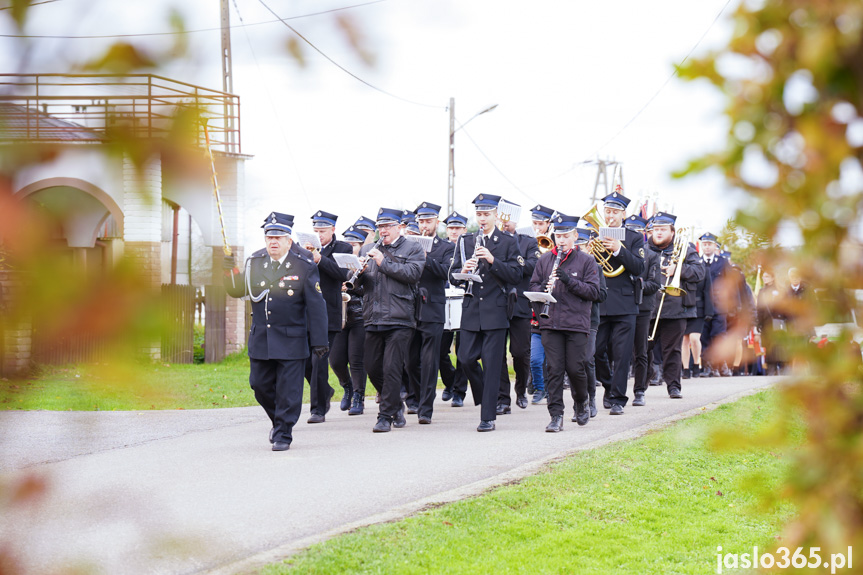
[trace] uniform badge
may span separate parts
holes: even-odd
[[[520,266],[524,266],[525,262],[523,257],[520,254],[518,257],[517,255],[517,260]]]
[[[285,264],[285,269],[289,269],[291,267],[291,263],[287,261],[285,261],[284,266]]]
[[[316,282],[315,287],[316,291],[319,293],[321,293],[321,290],[319,282]]]
[[[280,289],[285,287],[285,285],[284,281],[280,281],[278,285]]]
[[[493,236],[493,241],[496,242],[498,241],[498,236],[494,235],[496,236]]]
[[[541,253],[538,249],[535,253],[535,254],[538,259],[541,255]]]
[[[260,284],[261,287],[264,287],[265,285],[265,281],[261,281]]]
[[[287,295],[290,296],[294,295],[294,291],[292,289],[288,289],[287,291]]]
[[[640,248],[639,251],[640,256],[643,258],[645,257],[645,253],[643,248]]]

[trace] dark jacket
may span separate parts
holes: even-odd
[[[681,286],[686,292],[679,296],[665,295],[660,314],[660,319],[683,319],[696,317],[696,294],[698,283],[703,279],[706,272],[705,267],[695,248],[692,244],[688,244],[686,256],[683,261],[681,272]],[[664,250],[657,246],[651,240],[648,247],[660,256],[660,266],[667,262],[673,251],[673,240]],[[652,317],[656,317],[659,307],[659,303],[652,313]],[[664,274],[659,277],[663,280],[663,286],[667,278]]]
[[[369,260],[364,272],[359,277],[364,291],[363,300],[363,313],[366,329],[375,326],[385,326],[389,328],[405,327],[414,328],[416,324],[416,306],[417,286],[425,265],[425,252],[419,244],[400,237],[388,246],[381,244],[380,249],[385,255],[380,267],[374,260]],[[375,246],[366,244],[361,250],[361,255],[365,256]]]
[[[492,254],[494,261],[491,265],[484,259],[480,260],[476,273],[482,277],[482,282],[475,282],[472,288],[473,297],[465,296],[462,305],[461,329],[473,331],[509,328],[509,321],[507,317],[507,292],[521,281],[523,263],[519,263],[516,242],[514,237],[495,228],[486,246]],[[452,278],[452,274],[461,272],[464,261],[471,258],[476,243],[475,234],[462,234],[455,249],[453,264],[450,271],[450,284],[465,289],[468,282]]]
[[[546,329],[590,333],[592,302],[600,300],[600,284],[598,267],[594,258],[586,253],[573,249],[561,259],[558,269],[564,272],[570,278],[568,284],[561,279],[556,279],[552,292],[557,302],[549,305],[549,318],[542,318],[538,312],[540,330]],[[542,255],[537,264],[530,282],[530,291],[545,291],[556,257],[558,247]],[[543,305],[536,304],[540,309]]]
[[[361,284],[356,286],[356,287],[345,292],[350,296],[350,300],[347,302],[346,327],[363,322],[363,289]]]
[[[443,324],[445,320],[445,312],[446,300],[445,291],[447,279],[455,245],[446,239],[435,237],[433,241],[432,248],[426,255],[425,265],[419,283],[419,294],[418,321]]]
[[[342,305],[341,288],[343,283],[347,278],[347,270],[338,266],[332,253],[353,253],[350,244],[335,239],[321,249],[321,258],[317,265],[319,269],[321,291],[326,302],[328,315],[328,331],[341,331]]]
[[[516,303],[514,310],[513,317],[528,318],[532,318],[532,311],[530,303],[524,295],[524,291],[529,291],[530,282],[536,265],[540,255],[536,239],[531,236],[522,234],[514,235],[518,244],[518,252],[524,263],[522,267],[522,275],[521,280],[516,287],[518,297]]]
[[[704,278],[698,283],[696,291],[696,317],[701,318],[714,317],[714,312],[712,294],[712,283],[709,273],[705,273]]]
[[[659,255],[651,249],[645,249],[645,266],[640,276],[643,288],[642,295],[642,302],[639,306],[639,313],[652,312],[655,308],[658,297],[656,296],[663,284],[659,264]]]
[[[266,249],[253,253],[247,260],[242,273],[225,278],[226,292],[233,297],[252,296],[252,322],[248,343],[248,354],[251,359],[266,360],[270,359],[291,360],[306,359],[309,355],[309,344],[313,347],[328,345],[326,305],[321,294],[318,269],[311,259],[303,256],[294,250],[289,251],[283,263],[276,270],[271,264]]]
[[[610,257],[609,263],[615,270],[623,264],[624,272],[615,277],[607,277],[608,297],[600,306],[601,316],[633,315],[638,313],[639,309],[636,300],[634,279],[643,272],[645,251],[643,234],[627,229],[623,244],[617,256]]]
[[[590,329],[593,330],[597,330],[600,322],[600,309],[601,303],[607,299],[608,291],[606,279],[598,262],[596,263],[600,284],[600,295],[598,300],[592,303]]]

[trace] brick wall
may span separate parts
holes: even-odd
[[[11,311],[20,283],[13,272],[6,270],[0,270],[0,347],[0,375],[7,377],[14,377],[27,374],[32,366],[32,325],[27,319],[14,317]]]

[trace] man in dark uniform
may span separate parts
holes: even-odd
[[[353,225],[356,229],[366,232],[365,244],[374,243],[376,231],[375,225],[375,221],[365,216],[360,216]]]
[[[466,291],[462,309],[461,340],[457,354],[465,367],[476,403],[481,404],[481,422],[476,430],[483,432],[495,430],[496,410],[500,387],[500,373],[507,329],[509,325],[506,309],[509,288],[520,283],[523,260],[518,254],[515,238],[498,230],[496,226],[499,196],[480,194],[474,201],[479,229],[476,233],[463,235],[456,249],[450,279],[452,284],[465,287]],[[471,282],[453,276],[457,273],[478,275],[482,281]],[[483,367],[478,366],[481,358]]]
[[[547,397],[545,385],[545,354],[537,317],[531,309],[531,349],[530,364],[533,393],[532,404],[541,404]],[[547,238],[551,245],[548,249],[555,244],[551,228],[551,220],[555,212],[554,209],[538,204],[531,211],[532,224],[535,238]]]
[[[234,267],[232,259],[228,258],[227,265],[231,268],[224,282],[227,293],[233,297],[249,296],[252,302],[252,323],[248,343],[248,353],[250,360],[250,385],[258,402],[264,409],[272,423],[270,439],[274,451],[289,450],[292,440],[292,430],[300,414],[302,405],[304,367],[311,347],[314,356],[318,358],[326,357],[329,351],[326,328],[327,322],[327,309],[321,293],[318,269],[310,258],[293,249],[290,237],[294,216],[273,212],[264,224],[267,248],[254,252],[246,261],[242,273]]]
[[[425,265],[425,252],[420,245],[401,236],[400,229],[401,211],[381,207],[378,213],[377,226],[380,236],[379,244],[364,246],[360,253],[365,266],[358,280],[363,288],[363,310],[366,335],[364,362],[369,377],[381,397],[377,422],[373,428],[374,433],[389,432],[392,427],[405,427],[404,408],[400,394],[403,377],[405,358],[416,322],[416,289]]]
[[[728,266],[727,260],[721,256],[718,238],[713,234],[708,232],[701,235],[699,240],[701,248],[701,258],[710,277],[710,282],[712,286],[711,296],[715,304],[717,300],[717,288],[723,284],[718,279],[723,276]],[[709,357],[709,347],[714,340],[726,332],[727,328],[727,316],[714,306],[714,316],[709,320],[705,319],[701,338],[702,348],[702,357]],[[723,364],[721,372],[713,363],[708,360],[705,368],[702,372],[702,377],[707,377],[723,375],[730,375],[727,365]]]
[[[656,293],[660,290],[659,258],[657,254],[651,250],[645,250],[645,263],[643,271],[636,280],[639,284],[637,291],[641,291],[641,300],[636,321],[634,341],[634,382],[633,389],[634,393],[633,406],[645,406],[644,396],[648,386],[648,340],[651,316],[656,300]],[[647,224],[646,220],[635,214],[626,219],[625,226],[635,232],[643,235]]]
[[[516,234],[516,222],[510,220],[503,223],[502,230],[513,235],[517,241],[518,255],[524,262],[521,281],[516,287],[516,300],[508,331],[510,344],[509,350],[512,357],[515,376],[516,405],[523,409],[527,408],[528,402],[526,395],[527,382],[530,375],[531,347],[531,320],[533,312],[524,292],[528,290],[533,272],[540,254],[535,237],[524,234]],[[497,415],[511,413],[510,381],[505,351],[504,353],[501,375],[501,385],[497,408]]]
[[[458,328],[445,330],[442,337],[440,361],[440,376],[444,386],[442,401],[452,401],[451,407],[463,407],[463,401],[467,391],[468,379],[461,362],[457,357],[455,366],[453,366],[450,356],[450,351],[455,340],[456,352],[460,341]],[[444,221],[447,227],[446,231],[448,240],[455,246],[459,239],[466,231],[467,217],[454,211]],[[452,266],[452,253],[449,266]]]
[[[413,361],[408,363],[408,368],[410,381],[408,398],[417,402],[416,409],[419,424],[430,424],[432,420],[433,404],[436,397],[437,378],[439,369],[446,303],[445,289],[450,265],[453,256],[454,244],[437,236],[440,206],[424,201],[415,211],[421,235],[433,238],[431,250],[426,253],[426,262],[418,285],[419,291],[417,323],[412,342],[410,356]]]
[[[332,347],[336,335],[342,328],[342,284],[347,278],[346,269],[338,266],[332,253],[352,253],[351,245],[336,239],[335,234],[336,215],[323,211],[318,211],[312,216],[313,228],[320,238],[321,246],[320,251],[312,250],[312,256],[319,269],[321,290],[327,306],[328,347]],[[310,386],[310,416],[307,423],[323,423],[330,406],[330,400],[335,390],[328,384],[329,368],[328,354],[321,358],[312,355],[306,367],[305,374]],[[344,395],[340,408],[344,411],[349,408],[353,390],[349,385],[344,387]],[[309,250],[313,246],[306,244],[305,248]]]
[[[601,229],[599,241],[611,255],[609,262],[614,271],[623,266],[623,272],[613,278],[606,273],[608,293],[606,301],[601,304],[601,318],[597,333],[596,354],[596,370],[597,380],[602,382],[605,389],[604,406],[611,409],[611,415],[621,415],[628,400],[627,391],[627,381],[634,342],[636,318],[638,313],[634,279],[640,275],[644,266],[644,240],[642,235],[625,229],[624,241],[602,236]],[[603,212],[606,225],[610,228],[621,228],[629,201],[618,185],[616,190],[604,198]],[[613,367],[611,374],[600,356],[607,351]]]

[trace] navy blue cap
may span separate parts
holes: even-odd
[[[643,218],[637,215],[632,215],[624,220],[624,226],[631,229],[636,230],[641,230],[645,229],[647,225],[647,221]]]
[[[317,211],[311,218],[313,221],[313,228],[335,226],[338,216],[325,211]]]
[[[368,233],[367,231],[360,229],[355,226],[352,226],[345,230],[342,234],[346,241],[353,242],[363,242],[366,240]]]
[[[552,218],[555,212],[554,210],[545,206],[537,205],[531,209],[532,220],[539,221],[550,221]]]
[[[412,222],[416,222],[416,214],[412,211],[406,210],[402,210],[400,217],[400,223],[405,225]]]
[[[664,212],[657,212],[653,217],[653,226],[665,225],[669,225],[673,226],[678,216]]]
[[[554,227],[554,233],[566,233],[574,230],[576,227],[580,218],[576,216],[571,216],[558,212],[555,216],[553,221]]]
[[[605,206],[617,209],[626,209],[630,203],[630,199],[626,198],[622,193],[623,192],[616,191],[604,197],[602,201],[603,201]]]
[[[582,244],[586,243],[591,239],[593,235],[590,229],[586,228],[577,228],[577,234],[578,234],[576,242],[578,244]]]
[[[654,216],[650,216],[652,217],[648,218],[646,224],[645,229],[648,230],[652,230],[654,223]]]
[[[731,257],[731,252],[729,251],[721,251],[720,253],[721,257],[725,258],[727,259]]]
[[[702,242],[712,242],[717,244],[718,246],[718,238],[713,234],[709,232],[703,234],[698,238]]]
[[[416,235],[422,235],[418,225],[417,221],[411,221],[407,223],[406,229],[406,233]]]
[[[402,214],[402,210],[389,208],[380,208],[377,217],[375,224],[377,226],[384,224],[398,224],[401,222]]]
[[[365,216],[360,216],[354,224],[354,228],[355,227],[361,230],[365,230],[371,232],[375,231],[375,221],[372,219]]]
[[[455,211],[454,210],[443,222],[449,227],[466,227],[467,221],[467,217],[462,215]]]
[[[270,236],[283,236],[290,235],[291,233],[294,221],[294,216],[287,214],[275,212],[271,212],[267,217],[261,227],[265,229],[265,235]]]
[[[488,194],[480,194],[471,202],[474,204],[477,211],[489,211],[497,208],[501,198],[500,196]]]
[[[439,217],[441,206],[428,202],[424,202],[418,206],[415,211],[417,219],[428,219],[435,218]]]

